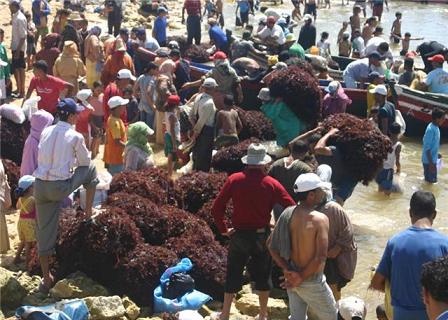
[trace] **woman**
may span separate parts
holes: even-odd
[[[131,57],[126,53],[126,46],[121,38],[117,38],[115,41],[113,50],[111,54],[107,58],[102,71],[101,77],[101,81],[105,87],[116,78],[118,71],[122,69],[126,69],[130,70],[134,75],[135,72],[134,64]]]
[[[95,26],[90,30],[88,35],[84,43],[84,54],[86,61],[86,82],[88,87],[92,88],[94,82],[100,80],[102,67],[103,67],[104,59],[102,44],[99,38],[101,31],[101,27]]]
[[[155,166],[154,165],[153,152],[151,147],[148,141],[149,137],[154,134],[154,131],[147,125],[143,121],[139,121],[132,124],[128,127],[128,140],[126,146],[124,150],[124,154],[125,170],[139,170]]]
[[[75,96],[79,89],[78,78],[85,76],[86,72],[85,66],[79,56],[79,53],[77,49],[76,43],[72,41],[64,41],[64,47],[62,53],[56,60],[53,68],[53,72],[54,76],[58,77],[67,82],[73,85],[74,88],[72,92]]]
[[[53,67],[56,60],[59,56],[61,52],[60,53],[59,46],[60,36],[56,33],[50,33],[45,36],[42,40],[42,49],[36,53],[36,61],[43,60],[47,62],[48,68],[48,74],[53,76]]]

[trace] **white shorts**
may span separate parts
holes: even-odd
[[[6,99],[7,96],[5,95],[7,94],[6,89],[6,84],[5,79],[0,79],[0,100],[5,99]]]

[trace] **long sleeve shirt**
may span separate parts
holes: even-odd
[[[270,223],[272,209],[275,204],[279,204],[285,207],[295,205],[294,201],[282,185],[278,181],[271,177],[264,174],[261,170],[252,169],[248,169],[243,172],[232,174],[227,180],[214,202],[212,212],[216,225],[221,233],[227,232],[227,228],[224,222],[224,217],[227,203],[231,198],[233,203],[233,211],[231,219],[233,227],[238,230],[255,230],[261,228],[268,227]]]
[[[216,109],[213,99],[209,94],[203,93],[201,96],[197,97],[194,104],[190,114],[190,118],[192,119],[195,124],[193,128],[193,131],[198,134],[201,132],[204,126],[208,126],[212,127],[214,125]]]
[[[70,124],[60,120],[56,125],[50,126],[43,131],[41,136],[38,148],[38,166],[33,175],[38,179],[49,181],[67,180],[72,177],[73,168],[80,166],[89,166],[91,161],[84,139],[81,133],[76,132]]]

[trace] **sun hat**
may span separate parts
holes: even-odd
[[[439,54],[438,54],[431,57],[427,59],[432,62],[443,63],[445,60],[443,55]]]
[[[303,18],[304,18],[304,21],[308,21],[311,20],[312,22],[313,18],[310,14],[305,14]]]
[[[275,70],[281,70],[286,68],[289,66],[284,62],[277,62],[272,68]]]
[[[71,98],[67,98],[60,100],[57,105],[58,112],[59,111],[66,113],[77,114],[78,114],[84,110],[84,107],[78,104]]]
[[[35,181],[35,177],[31,175],[25,175],[21,177],[18,182],[18,188],[22,190],[22,191],[26,191]]]
[[[130,70],[126,69],[122,69],[118,71],[117,75],[117,79],[129,79],[133,81],[137,80],[136,79],[136,78],[132,73]]]
[[[385,96],[387,96],[387,89],[385,85],[377,85],[376,87],[368,91],[371,93],[374,94],[379,94]]]
[[[125,105],[129,103],[129,99],[125,99],[119,96],[112,96],[108,101],[108,105],[111,110],[117,108],[117,107]]]
[[[345,320],[350,320],[354,317],[358,317],[362,319],[365,319],[366,313],[366,307],[364,302],[362,299],[352,296],[340,300],[338,303],[339,311],[340,316]]]
[[[325,89],[325,91],[329,93],[333,93],[337,91],[340,85],[341,84],[337,81],[331,81]]]
[[[71,12],[69,16],[68,17],[68,21],[82,21],[84,20],[79,13],[80,12]]]
[[[222,51],[218,51],[210,58],[213,60],[222,60],[227,59],[227,55],[223,52]]]
[[[263,88],[261,89],[260,89],[259,93],[256,97],[262,101],[270,101],[271,99],[270,93],[270,89],[268,88]]]
[[[216,79],[211,78],[207,78],[203,81],[202,85],[203,87],[208,88],[216,88],[218,85],[216,81],[214,80]]]
[[[243,157],[242,158],[241,160],[243,164],[250,165],[265,165],[271,162],[271,157],[266,153],[266,149],[263,145],[259,144],[251,143],[253,144],[250,144],[247,151],[247,155]]]
[[[328,184],[327,182],[323,182],[319,176],[317,174],[313,173],[307,173],[299,175],[294,184],[293,190],[296,193],[311,191],[319,188],[323,188],[321,189],[327,188]]]

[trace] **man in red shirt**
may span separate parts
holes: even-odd
[[[48,74],[48,66],[46,62],[41,60],[33,64],[33,69],[34,77],[31,79],[29,87],[23,102],[30,98],[33,91],[36,90],[37,95],[41,97],[41,99],[38,103],[38,109],[42,109],[54,115],[56,114],[56,107],[62,92],[67,89],[65,96],[69,97],[73,89],[73,85],[58,78]]]
[[[259,319],[266,320],[268,315],[267,305],[271,283],[271,271],[272,261],[266,243],[270,233],[271,212],[275,204],[279,204],[285,208],[296,204],[279,182],[266,174],[265,167],[272,159],[266,154],[266,150],[261,144],[251,144],[248,149],[247,156],[243,157],[242,162],[247,165],[245,171],[233,174],[229,177],[215,201],[212,209],[212,213],[217,227],[222,234],[231,237],[228,254],[224,301],[222,312],[218,315],[214,315],[214,319],[228,320],[233,299],[236,293],[241,290],[243,279],[243,272],[250,258],[249,272],[255,284],[255,288],[258,292],[260,308]],[[231,198],[233,202],[232,228],[228,229],[223,220],[227,203]]]
[[[192,44],[194,38],[196,45],[199,45],[201,40],[201,21],[202,17],[201,12],[201,4],[200,0],[185,0],[184,5],[182,11],[182,23],[185,23],[184,15],[185,9],[187,12],[187,43]]]
[[[127,69],[122,69],[116,74],[116,79],[108,84],[104,91],[103,102],[104,116],[104,120],[106,124],[110,114],[110,110],[108,104],[109,99],[114,96],[118,96],[123,97],[123,90],[129,85],[131,81],[135,81],[137,79],[133,75],[131,71]],[[127,113],[125,109],[120,118],[127,125]]]

